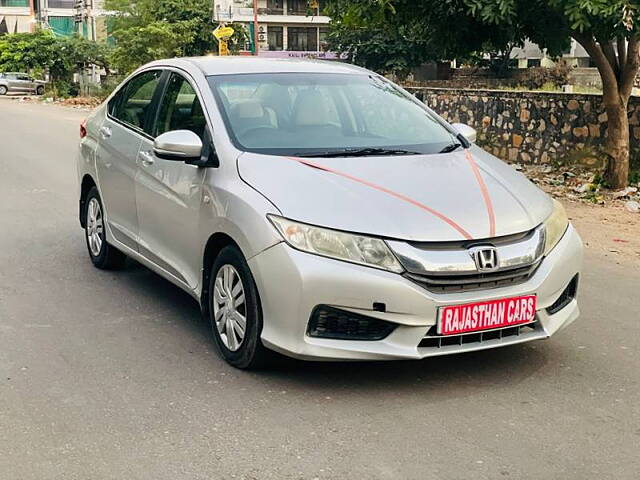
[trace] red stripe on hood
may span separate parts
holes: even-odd
[[[399,193],[393,191],[389,189],[348,174],[325,166],[305,159],[290,157],[283,157],[317,169],[331,173],[340,176],[382,192],[413,205],[424,210],[437,217],[449,225],[461,234],[466,240],[471,240],[472,236],[458,224],[447,216],[419,202]]]
[[[489,237],[491,238],[495,236],[496,228],[496,224],[495,215],[491,198],[490,197],[488,189],[483,179],[479,168],[470,151],[466,148],[465,153],[465,157],[470,164],[473,172],[479,185],[487,211],[489,222]]]

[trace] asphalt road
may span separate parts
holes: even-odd
[[[77,217],[75,151],[82,112],[0,99],[0,476],[1,480],[52,479],[348,479],[637,479],[640,474],[640,273],[588,253],[581,288],[582,317],[568,329],[546,341],[471,354],[412,362],[313,364],[291,361],[271,371],[250,373],[234,370],[217,357],[206,326],[200,321],[197,305],[188,295],[139,265],[114,273],[98,271],[89,262]]]

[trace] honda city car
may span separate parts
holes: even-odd
[[[562,206],[514,169],[475,145],[475,131],[468,125],[450,124],[406,91],[376,73],[339,62],[220,57],[159,60],[137,69],[81,126],[78,166],[80,219],[92,263],[99,268],[115,268],[131,257],[193,295],[211,325],[215,342],[224,359],[240,369],[263,366],[274,351],[302,360],[368,360],[413,359],[498,347],[547,338],[572,322],[580,315],[576,298],[583,247]]]

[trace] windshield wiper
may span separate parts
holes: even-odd
[[[309,158],[314,157],[322,157],[326,158],[337,157],[352,157],[386,155],[417,155],[421,152],[399,149],[390,149],[366,147],[368,148],[352,149],[348,149],[319,152],[303,153],[294,156]]]
[[[459,132],[455,137],[456,141],[455,141],[448,145],[443,148],[439,153],[448,153],[452,152],[461,147],[466,149],[472,145],[466,137]]]
[[[463,146],[461,143],[455,142],[446,146],[438,152],[441,153],[450,153]]]

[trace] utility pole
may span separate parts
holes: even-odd
[[[258,0],[253,0],[253,7],[254,19],[253,23],[254,27],[254,54],[257,56],[259,53],[259,46],[258,17]]]

